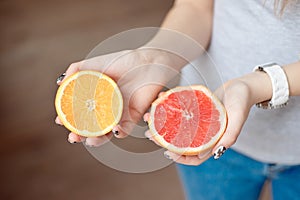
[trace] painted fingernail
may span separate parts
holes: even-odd
[[[57,85],[58,84],[63,80],[66,75],[66,73],[64,73],[58,77],[56,81]]]
[[[143,121],[148,125],[148,122],[150,118],[150,113],[145,113],[143,117]]]
[[[77,142],[75,141],[71,141],[69,138],[68,141],[70,144],[75,144]]]
[[[227,148],[223,146],[219,146],[214,153],[214,159],[218,159],[225,153],[226,149]]]
[[[166,150],[164,153],[165,158],[172,160],[172,159],[168,153],[167,152]]]
[[[118,130],[114,130],[113,128],[112,133],[116,136],[120,135],[119,134],[119,131]]]

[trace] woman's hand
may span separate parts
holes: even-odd
[[[213,152],[218,151],[218,149],[223,147],[228,148],[233,145],[236,141],[247,118],[251,107],[255,102],[252,101],[251,94],[251,89],[247,83],[240,79],[236,79],[228,82],[215,91],[215,95],[219,98],[224,105],[227,111],[228,117],[228,125],[226,130],[224,134],[217,144],[211,149],[205,152],[200,155],[194,156],[189,156],[179,155],[169,151],[164,152],[166,157],[173,160],[178,163],[190,165],[199,165],[213,155]],[[148,114],[143,117],[147,120],[148,118]],[[146,136],[149,136],[149,132],[146,132]],[[215,156],[217,159],[218,155]]]
[[[66,78],[77,71],[86,70],[94,70],[102,72],[106,74],[116,81],[122,93],[124,102],[123,110],[123,114],[119,124],[112,129],[115,136],[120,138],[124,137],[130,133],[133,127],[141,118],[162,88],[162,86],[177,72],[169,67],[170,61],[167,54],[158,50],[140,49],[138,50],[131,50],[100,56],[94,58],[71,64],[66,72]],[[101,137],[87,138],[79,136],[71,132],[68,138],[69,142],[73,143],[86,141],[86,144],[90,146],[98,146],[106,142],[112,137],[111,133]],[[61,122],[57,116],[55,122],[61,125]]]

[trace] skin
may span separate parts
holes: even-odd
[[[186,63],[186,62],[158,50],[151,50],[147,51],[124,51],[97,57],[79,62],[74,63],[70,65],[66,72],[66,77],[80,70],[96,70],[105,73],[117,81],[121,79],[123,74],[129,73],[133,66],[137,66],[134,77],[125,77],[124,84],[120,86],[125,102],[124,113],[120,122],[113,130],[120,132],[116,137],[122,138],[129,134],[132,129],[134,124],[143,117],[146,122],[149,118],[149,114],[144,114],[156,97],[161,89],[161,86],[152,84],[153,80],[163,84],[173,77],[166,71],[151,67],[147,68],[145,73],[145,68],[139,67],[142,65],[150,65],[154,63],[161,63],[168,66],[172,66],[175,70],[179,71]],[[196,156],[181,156],[168,151],[164,152],[171,159],[179,163],[190,165],[198,165],[208,159],[219,146],[231,147],[236,141],[247,118],[251,107],[256,103],[271,99],[272,95],[272,86],[268,75],[262,72],[254,72],[238,77],[225,83],[214,92],[224,105],[227,111],[228,117],[228,125],[226,131],[223,136],[214,148],[204,154]],[[194,0],[177,0],[163,22],[161,27],[177,31],[185,34],[189,36],[204,47],[208,47],[211,36],[213,13],[213,0],[207,0],[199,2]],[[296,77],[300,75],[300,62],[296,62],[283,67],[288,79],[289,84],[290,96],[295,96],[300,95],[300,79]],[[93,146],[98,146],[106,142],[112,137],[112,133],[96,138],[85,138],[70,132],[68,139],[70,143],[79,142],[84,142],[88,145]],[[160,44],[168,46],[167,42],[161,39],[160,32],[146,45]],[[192,59],[200,55],[202,52],[190,49],[187,56]],[[124,55],[119,59],[108,66],[109,62],[120,55]],[[60,120],[56,118],[56,123],[61,124]],[[145,136],[150,135],[147,131]],[[197,22],[193,19],[199,19]],[[147,78],[144,77],[147,72]],[[182,45],[184,49],[187,49]],[[197,25],[192,24],[197,23]]]

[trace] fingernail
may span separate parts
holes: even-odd
[[[220,146],[215,150],[214,155],[214,159],[218,159],[225,153],[226,149],[226,147],[222,146]]]
[[[118,130],[114,130],[113,128],[112,133],[116,136],[120,135],[119,134],[119,131]]]
[[[143,120],[147,125],[148,123],[147,118],[146,120],[144,116],[143,119]]]
[[[56,81],[57,85],[58,84],[63,80],[66,75],[66,73],[64,73],[58,77]]]
[[[145,113],[143,117],[143,121],[148,125],[148,122],[150,118],[150,113]]]
[[[165,158],[172,160],[172,159],[168,153],[167,152],[166,150],[164,153]]]
[[[75,141],[71,141],[69,138],[68,141],[70,144],[75,144],[77,142]]]
[[[144,134],[146,139],[151,140],[151,134],[150,136],[149,131],[146,131],[145,134]]]
[[[57,117],[55,120],[55,124],[61,126],[63,125],[57,122]]]

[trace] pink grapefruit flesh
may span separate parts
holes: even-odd
[[[197,155],[210,149],[214,146],[223,134],[227,125],[227,115],[224,107],[217,97],[214,96],[210,90],[203,86],[199,85],[194,85],[196,86],[177,87],[168,91],[152,103],[150,114],[149,126],[152,139],[154,140],[163,147],[175,153],[183,155]]]

